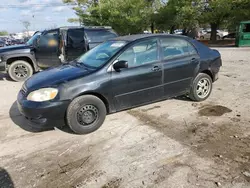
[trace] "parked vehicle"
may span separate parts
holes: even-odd
[[[244,21],[240,22],[240,23],[238,27],[238,30],[236,38],[236,46],[241,47],[250,47],[250,21]]]
[[[17,103],[20,111],[30,122],[31,126],[43,128],[49,128],[50,126],[63,125],[65,119],[68,126],[75,132],[79,134],[84,134],[92,132],[98,129],[104,122],[106,115],[142,105],[177,96],[187,94],[193,101],[202,101],[208,98],[212,90],[212,83],[217,80],[219,71],[222,64],[220,53],[216,50],[212,50],[199,42],[190,38],[176,35],[154,34],[151,35],[146,34],[142,35],[133,35],[116,38],[101,44],[70,63],[46,70],[33,76],[24,83],[21,90],[18,95]]]
[[[182,29],[178,29],[174,31],[174,34],[178,35],[182,35],[183,34],[183,30]]]
[[[5,41],[4,41],[0,39],[0,47],[4,47],[5,45]]]
[[[224,36],[222,39],[235,39],[236,37],[236,33],[235,32],[233,33],[229,33],[229,34]]]
[[[206,33],[203,33],[200,35],[200,39],[205,40],[210,40],[211,36],[211,31],[207,31]],[[222,38],[227,35],[228,35],[228,32],[224,32],[224,31],[217,30],[217,35],[216,33],[217,38],[216,36],[217,40],[223,39]]]
[[[118,36],[110,27],[64,27],[60,28],[41,32],[37,32],[26,44],[22,45],[18,45],[0,49],[0,71],[7,71],[11,78],[16,81],[23,81],[27,79],[31,76],[36,72],[46,69],[53,66],[57,66],[68,61],[70,61],[78,57],[90,49],[103,42],[111,38],[114,38]]]

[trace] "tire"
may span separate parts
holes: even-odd
[[[217,40],[220,40],[221,38],[218,34],[216,37]]]
[[[25,81],[26,80],[33,75],[33,69],[31,65],[27,62],[22,60],[17,60],[10,64],[9,68],[8,69],[8,73],[12,80],[19,82]]]
[[[204,36],[201,36],[200,39],[203,40],[204,40]]]
[[[107,110],[105,105],[102,100],[95,96],[91,95],[85,95],[77,98],[72,101],[69,106],[67,110],[66,119],[67,123],[71,130],[78,134],[87,134],[95,131],[100,128],[104,121],[107,113]],[[87,113],[86,117],[84,114]],[[94,120],[90,119],[92,118],[96,120]]]
[[[190,90],[189,97],[191,100],[199,102],[202,101],[206,100],[210,95],[212,91],[212,79],[209,75],[204,73],[199,73],[194,80]]]

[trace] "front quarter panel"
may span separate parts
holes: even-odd
[[[39,69],[38,68],[35,62],[36,62],[35,55],[31,49],[29,48],[25,48],[27,49],[23,49],[12,51],[2,53],[2,57],[4,62],[6,62],[9,60],[7,59],[13,58],[28,57],[33,63],[35,70]]]
[[[82,95],[91,94],[98,96],[102,96],[106,101],[103,102],[108,102],[110,112],[114,112],[115,110],[113,101],[113,97],[111,87],[111,73],[107,73],[106,71],[101,71],[99,72],[95,72],[90,75],[66,82],[62,84],[61,85],[59,89],[60,91],[60,100],[68,100],[72,101],[73,100],[77,97]]]

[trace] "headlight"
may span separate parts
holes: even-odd
[[[39,102],[48,101],[53,99],[57,96],[58,92],[58,89],[52,88],[42,88],[44,89],[40,89],[32,92],[28,95],[27,100],[32,101]]]

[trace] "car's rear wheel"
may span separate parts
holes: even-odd
[[[91,95],[85,95],[77,98],[72,101],[67,110],[66,120],[68,125],[75,133],[80,134],[87,134],[95,131],[100,128],[104,121],[107,113],[106,107],[102,100],[95,96]]]
[[[27,80],[27,79],[33,75],[33,69],[31,65],[27,62],[22,60],[17,60],[10,64],[9,68],[8,69],[8,73],[12,80],[13,79],[15,81],[19,82]]]
[[[204,40],[204,36],[201,36],[200,39],[203,40]]]
[[[217,40],[220,40],[221,38],[218,34],[216,37]]]
[[[194,101],[203,101],[207,99],[210,95],[212,91],[212,79],[209,75],[204,73],[201,73],[197,75],[197,76],[194,80],[190,90],[189,97]]]

